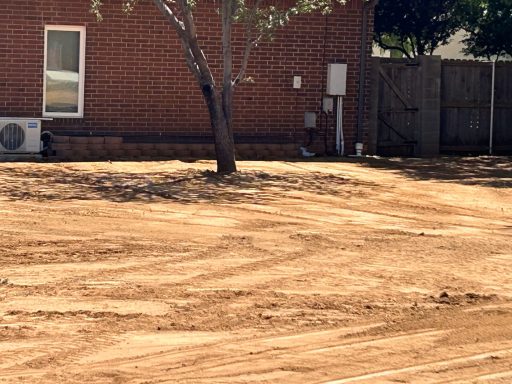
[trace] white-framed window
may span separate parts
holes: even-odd
[[[43,101],[43,117],[83,117],[85,69],[85,52],[86,30],[84,26],[72,26],[53,25],[45,27],[44,38],[44,78]]]

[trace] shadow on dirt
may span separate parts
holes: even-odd
[[[486,157],[448,157],[429,159],[405,159],[401,158],[377,159],[370,158],[359,161],[364,165],[374,168],[394,170],[403,173],[407,177],[418,180],[437,180],[443,182],[453,182],[466,185],[477,185],[498,188],[512,188],[512,157]]]
[[[117,202],[139,202],[163,200],[169,200],[185,203],[209,202],[214,203],[262,203],[288,196],[292,197],[295,192],[309,192],[319,195],[360,196],[372,188],[373,184],[356,181],[335,175],[314,172],[306,173],[273,174],[257,171],[248,171],[230,175],[219,175],[211,171],[202,171],[193,169],[154,173],[86,172],[67,166],[57,167],[51,164],[47,169],[34,171],[28,167],[0,168],[0,199],[49,201],[68,200],[105,200]]]
[[[184,203],[210,202],[215,203],[245,203],[258,204],[289,197],[301,200],[300,192],[306,192],[321,195],[341,197],[349,199],[354,196],[361,197],[369,195],[376,184],[343,177],[339,175],[316,172],[304,172],[272,173],[257,171],[248,171],[222,176],[210,171],[203,171],[195,169],[177,170],[170,172],[135,173],[103,171],[84,171],[67,164],[49,164],[43,167],[32,167],[28,164],[23,166],[0,167],[0,199],[49,201],[66,200],[105,200],[117,202],[133,201],[138,202],[168,200]],[[382,159],[366,158],[353,161],[368,167],[399,172],[410,178],[418,180],[434,180],[471,185],[478,185],[499,188],[512,188],[512,158],[503,157],[445,158],[433,159]]]

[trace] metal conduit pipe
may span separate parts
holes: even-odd
[[[494,115],[495,93],[495,88],[496,66],[496,62],[498,58],[492,62],[492,69],[491,92],[491,100],[490,121],[489,144],[489,155],[493,155],[493,137],[494,119]]]

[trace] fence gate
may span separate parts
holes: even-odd
[[[419,62],[413,62],[405,60],[374,58],[372,80],[372,120],[375,125],[374,129],[375,137],[369,136],[370,146],[374,145],[374,151],[377,155],[388,156],[412,156],[417,154],[419,116],[418,115],[418,100],[421,77],[419,75]]]

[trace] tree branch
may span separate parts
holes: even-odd
[[[232,32],[233,12],[234,8],[233,3],[237,0],[222,0],[222,50],[224,66],[223,71],[223,85],[224,89],[231,87],[232,77],[232,51],[231,38]]]
[[[410,38],[409,39],[411,46],[411,48],[413,56],[413,57],[410,57],[410,55],[408,55],[408,58],[412,59],[410,58],[416,57],[416,49],[417,49],[414,42],[414,39]],[[402,39],[402,44],[404,44],[403,40]]]
[[[389,50],[397,50],[404,54],[407,58],[411,59],[412,58],[409,53],[403,46],[404,43],[402,39],[402,46],[392,45],[390,45],[386,43],[382,40],[382,36],[377,34],[376,39],[377,43],[381,48]]]
[[[184,24],[179,20],[178,19],[172,10],[165,4],[165,0],[152,0],[161,12],[171,24],[173,26],[177,33],[180,38],[183,38],[185,33]]]
[[[233,82],[234,87],[244,80],[246,71],[248,64],[251,51],[254,46],[261,36],[254,40],[252,36],[255,19],[258,8],[262,0],[256,0],[252,8],[247,20],[246,25],[246,40],[244,52],[240,70]]]
[[[198,82],[201,78],[201,73],[198,66],[195,58],[190,47],[184,27],[184,23],[179,20],[174,13],[170,7],[165,4],[164,0],[153,0],[153,1],[157,7],[174,28],[179,38],[184,51],[185,58],[187,65]]]
[[[232,137],[232,128],[231,124],[232,120],[232,103],[233,93],[232,76],[233,70],[232,37],[232,27],[234,12],[236,9],[236,0],[222,0],[222,43],[223,65],[223,77],[222,100],[223,113],[226,118],[227,127],[230,134]]]
[[[199,72],[199,82],[202,87],[207,85],[214,86],[214,80],[204,53],[200,47],[197,38],[197,32],[190,6],[187,2],[187,0],[177,0],[177,4],[183,15],[184,35],[184,39],[192,55],[193,56]],[[164,1],[162,0],[154,0],[157,1]]]

